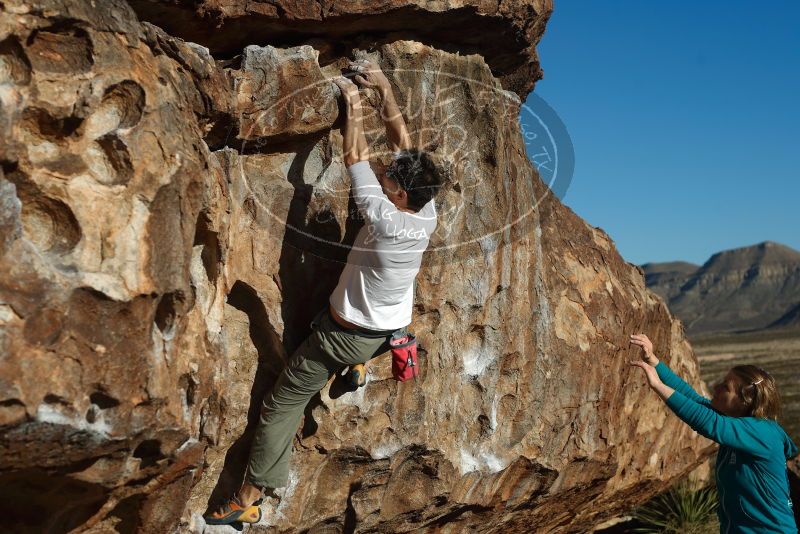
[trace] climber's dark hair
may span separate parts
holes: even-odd
[[[413,149],[404,149],[396,152],[393,160],[388,166],[385,171],[386,176],[396,181],[408,194],[408,207],[418,212],[437,194],[443,183],[442,176],[433,161],[429,153],[423,150]]]

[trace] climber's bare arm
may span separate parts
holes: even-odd
[[[366,59],[359,59],[350,63],[349,68],[357,73],[354,78],[361,86],[375,89],[380,94],[382,105],[380,114],[387,131],[387,140],[390,150],[395,151],[411,148],[411,141],[402,114],[396,101],[389,81],[376,63]]]
[[[382,107],[381,114],[387,133],[387,140],[390,150],[395,152],[402,149],[407,149],[411,148],[411,142],[403,116],[397,104],[391,88],[387,83],[386,87],[380,90],[382,97]]]
[[[345,119],[342,127],[343,145],[343,158],[345,166],[349,167],[355,163],[369,159],[369,152],[363,127],[363,117],[361,101],[357,86],[351,81],[342,76],[332,79],[340,89],[344,104]]]

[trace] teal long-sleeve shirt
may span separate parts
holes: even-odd
[[[666,364],[661,362],[655,367],[662,382],[676,391],[665,402],[672,411],[698,433],[720,445],[716,460],[715,476],[719,497],[718,513],[722,534],[752,534],[771,533],[794,534],[798,532],[794,519],[790,497],[786,461],[798,454],[798,448],[778,423],[767,419],[751,417],[732,417],[721,414],[710,407],[711,401],[699,395],[684,381],[672,372]]]

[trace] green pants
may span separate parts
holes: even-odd
[[[325,386],[331,375],[350,365],[361,364],[390,349],[388,341],[394,331],[371,332],[346,329],[333,320],[327,307],[312,320],[312,333],[294,352],[271,392],[265,395],[250,454],[246,477],[247,482],[262,488],[277,488],[285,486],[288,480],[289,466],[293,440],[306,406],[310,399]]]

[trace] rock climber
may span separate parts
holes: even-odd
[[[752,365],[739,365],[730,369],[722,381],[716,384],[712,399],[703,398],[655,356],[652,343],[645,334],[633,334],[629,342],[642,348],[642,359],[630,362],[644,371],[649,385],[676,415],[698,433],[720,444],[716,460],[715,476],[720,504],[717,508],[721,532],[742,534],[776,532],[789,534],[798,533],[792,510],[786,461],[798,454],[798,449],[778,422],[781,409],[779,393],[774,378],[764,370]]]
[[[442,185],[441,175],[428,152],[411,147],[409,134],[387,78],[374,61],[360,59],[350,62],[349,67],[360,86],[375,90],[381,98],[381,116],[386,128],[388,145],[393,154],[392,162],[376,175],[370,165],[358,85],[343,75],[333,79],[343,101],[343,162],[351,177],[351,192],[364,224],[358,233],[336,287],[327,304],[312,321],[312,333],[294,352],[271,392],[264,397],[243,483],[239,490],[215,511],[205,516],[207,524],[256,523],[261,519],[260,503],[265,491],[287,485],[293,440],[308,401],[325,386],[331,376],[349,366],[359,386],[364,383],[364,363],[389,349],[388,339],[411,324],[415,280],[423,254],[436,227],[437,217],[434,198]]]

